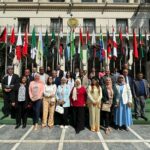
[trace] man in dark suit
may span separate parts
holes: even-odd
[[[27,86],[29,86],[30,82],[34,80],[34,78],[35,77],[31,76],[30,70],[29,69],[25,69],[24,75],[26,76],[27,80]]]
[[[19,84],[19,76],[15,74],[14,73],[13,67],[12,66],[8,66],[7,73],[2,80],[2,85],[3,95],[4,101],[4,105],[2,109],[2,111],[4,114],[4,116],[0,119],[2,119],[9,116],[11,113],[11,117],[13,117],[14,119],[15,115],[14,117],[15,112],[14,111],[15,103],[17,96],[17,91]]]
[[[57,65],[57,77],[59,77],[61,79],[64,75],[64,73],[62,69],[61,71],[61,66],[59,65]]]
[[[129,73],[128,69],[123,69],[123,72],[122,73],[125,79],[125,83],[126,81],[127,85],[128,83],[131,89],[132,92],[133,86],[133,79],[129,74]]]
[[[144,119],[145,121],[149,120],[145,117],[145,100],[150,96],[148,83],[147,80],[143,79],[143,73],[138,73],[137,78],[138,79],[134,80],[133,85],[133,93],[134,101],[135,109],[134,107],[135,114],[135,118],[138,119],[140,117]]]
[[[57,73],[54,69],[54,71],[52,71],[52,76],[54,84],[56,84],[56,86],[60,85],[60,79],[61,81],[60,77],[57,77]]]

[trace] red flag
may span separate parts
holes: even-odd
[[[27,25],[24,37],[24,42],[23,46],[22,55],[26,57],[28,53],[28,27]]]
[[[133,30],[133,54],[134,58],[138,59],[139,55],[138,54],[138,49],[137,46],[138,48],[137,43],[136,34],[134,28]]]
[[[22,55],[21,54],[22,44],[21,31],[21,27],[19,27],[19,31],[18,36],[16,47],[16,52],[17,60],[19,60],[20,62]]]
[[[63,56],[63,44],[61,42],[59,48],[59,52],[61,59]]]
[[[109,34],[109,31],[107,29],[107,56],[110,60],[112,57],[112,41]]]
[[[16,40],[14,29],[14,28],[13,26],[11,33],[10,40],[10,44],[13,45],[14,45],[14,44]]]
[[[0,36],[0,42],[2,42],[6,43],[7,41],[7,33],[6,26]]]

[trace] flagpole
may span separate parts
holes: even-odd
[[[26,59],[25,67],[27,70],[27,56]]]
[[[136,72],[135,68],[136,66],[135,61],[135,57],[134,59],[134,80],[136,77]]]
[[[140,69],[140,73],[142,70],[142,68],[141,65],[142,67],[141,62],[142,62],[141,57],[139,61]]]
[[[5,53],[5,74],[7,74],[7,33],[6,35],[6,40]]]

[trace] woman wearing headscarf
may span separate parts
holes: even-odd
[[[63,114],[59,114],[59,118],[60,120],[59,125],[60,123],[60,128],[68,128],[69,123],[68,118],[69,120],[68,115],[68,113],[70,105],[70,87],[66,84],[67,80],[65,77],[62,77],[61,80],[61,85],[58,86],[56,94],[57,104],[63,107],[64,108],[64,112]]]
[[[51,128],[52,128],[54,124],[54,114],[56,99],[55,100],[56,90],[57,89],[56,84],[53,83],[53,79],[52,76],[49,76],[47,80],[47,83],[45,84],[44,91],[43,106],[43,111],[42,126],[43,128],[47,126],[47,122],[50,129]]]
[[[73,89],[71,93],[71,105],[73,108],[73,115],[74,125],[76,132],[77,133],[78,133],[82,130],[84,130],[85,122],[85,109],[84,111],[86,103],[87,95],[85,87],[84,88],[81,84],[81,80],[80,79],[76,79],[74,88]]]
[[[116,100],[118,96],[117,90],[115,86],[116,85],[112,85],[112,81],[110,77],[106,77],[105,82],[105,83],[102,87],[102,91],[103,95],[102,100],[102,108],[101,106],[102,114],[102,120],[104,124],[105,128],[105,133],[108,134],[109,134],[110,130],[111,132],[110,125],[111,119],[113,110],[113,106],[116,105]]]
[[[29,87],[29,94],[30,98],[33,103],[33,118],[34,130],[37,130],[38,128],[38,124],[41,111],[42,107],[42,102],[44,90],[44,83],[40,80],[40,76],[37,72],[34,77],[34,81],[31,81]]]
[[[88,96],[88,101],[87,103],[89,107],[89,118],[90,116],[89,122],[91,130],[91,131],[96,132],[98,132],[100,128],[100,110],[101,102],[102,94],[102,90],[99,84],[99,82],[97,78],[95,77],[93,77],[92,80],[91,84],[88,88],[87,92]]]
[[[131,90],[129,85],[125,83],[125,79],[123,75],[119,75],[116,86],[117,90],[119,94],[119,99],[117,100],[117,104],[115,108],[115,114],[114,121],[116,126],[120,127],[120,129],[124,129],[128,131],[128,127],[132,125],[133,124],[132,117],[131,109],[132,101],[132,97]]]

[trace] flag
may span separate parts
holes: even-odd
[[[51,42],[55,42],[56,40],[56,38],[54,30],[52,32],[52,37]]]
[[[150,46],[150,41],[146,30],[145,35],[145,49],[146,55],[148,53],[150,49],[149,50]]]
[[[126,27],[126,31],[125,44],[125,56],[127,59],[128,61],[130,58],[130,45],[129,38],[128,27]]]
[[[22,52],[22,43],[21,30],[21,25],[19,28],[18,38],[17,38],[16,51],[17,60],[20,61],[22,57],[21,50]]]
[[[87,26],[86,37],[86,43],[88,49],[90,45],[90,36],[89,31]]]
[[[11,33],[10,40],[10,51],[9,51],[11,54],[12,50],[12,46],[15,44],[16,40],[14,28],[13,26]]]
[[[113,57],[115,61],[117,57],[117,45],[115,33],[114,27],[112,27],[113,33]]]
[[[71,31],[71,57],[73,57],[75,53],[75,31],[73,31],[75,30]]]
[[[112,57],[112,49],[111,51],[112,45],[112,41],[110,37],[108,29],[107,30],[107,56],[110,60]]]
[[[141,59],[144,58],[144,46],[143,48],[144,44],[143,38],[140,27],[139,30],[139,43],[138,47],[139,53],[138,51],[139,55],[139,56]]]
[[[26,57],[28,53],[28,26],[27,24],[25,33],[24,38],[24,42],[22,51],[22,55]]]
[[[123,38],[122,33],[122,29],[123,28],[119,27],[119,46],[118,44],[121,56],[125,55],[123,44]]]
[[[44,41],[44,49],[43,54],[46,59],[48,56],[48,51],[49,43],[48,32],[47,29],[45,34]]]
[[[94,29],[93,30],[92,35],[92,39],[91,44],[94,45],[96,44],[96,37]]]
[[[6,26],[0,36],[0,42],[5,43],[7,43],[7,33]]]
[[[63,30],[61,28],[59,36],[60,38],[59,53],[60,57],[63,58],[63,47],[64,49],[63,42]]]
[[[36,56],[36,61],[37,65],[42,66],[43,66],[43,43],[42,36],[42,32],[39,32],[38,46]]]
[[[34,61],[36,54],[37,50],[36,45],[36,39],[35,30],[35,26],[32,31],[32,35],[31,44],[31,57]]]
[[[67,28],[67,32],[66,43],[66,47],[65,56],[68,61],[70,60],[70,35],[68,31],[68,30]]]
[[[101,29],[100,30],[100,62],[102,62],[104,60],[105,56],[104,44],[103,35]]]
[[[139,57],[137,46],[137,42],[135,30],[133,28],[133,55],[135,59],[138,59]]]
[[[83,58],[83,52],[82,48],[83,44],[83,38],[81,28],[80,26],[79,37],[79,42],[78,49],[78,53],[80,56],[80,60],[84,59]]]

